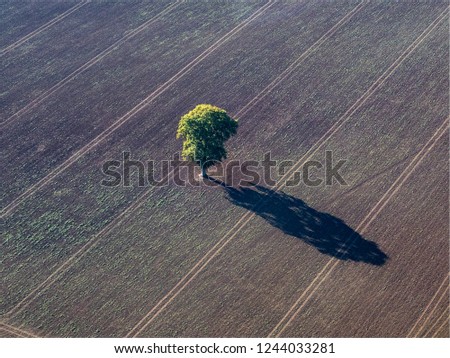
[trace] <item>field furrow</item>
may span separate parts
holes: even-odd
[[[54,1],[40,2],[38,7],[35,3],[30,1],[26,2],[23,1],[19,2],[10,0],[0,2],[0,14],[1,18],[0,27],[0,49],[3,49],[11,45],[33,33],[46,24],[52,21],[74,6],[82,1],[64,1],[58,2]]]
[[[87,157],[80,165],[89,167],[84,169],[77,165],[44,192],[46,203],[37,210],[28,204],[24,208],[28,213],[20,211],[13,215],[10,220],[6,220],[6,227],[12,228],[8,235],[9,239],[4,246],[6,257],[5,263],[7,267],[26,261],[21,274],[17,268],[12,274],[10,283],[19,289],[10,289],[8,295],[21,296],[26,285],[18,282],[24,279],[30,283],[26,290],[38,285],[59,263],[75,252],[77,248],[105,225],[145,188],[101,188],[98,184],[102,176],[98,165],[109,156],[102,151]],[[255,64],[261,63],[260,76],[254,76],[254,82],[259,83],[259,89],[278,74],[266,71],[268,58],[265,52],[259,51],[267,45],[263,43],[251,52],[233,43],[223,49],[217,56],[225,61],[224,68],[231,63],[242,63],[242,59],[253,59],[230,79],[231,84],[251,68],[256,72]],[[290,23],[286,24],[288,33],[296,28],[300,40],[296,47],[292,47],[291,61],[315,41],[309,38],[318,27],[323,29],[313,37],[318,38],[328,29],[330,20],[336,22],[340,19],[335,17],[336,7],[323,11],[323,15],[316,22],[308,25],[308,31]],[[257,24],[236,40],[245,46],[244,38],[250,45],[254,40],[249,34],[260,33],[261,38],[266,37],[271,30],[266,24],[274,23],[283,12],[289,10],[293,17],[296,13],[300,21],[306,22],[312,12],[317,13],[314,7],[310,7],[308,11],[304,11],[301,6],[296,4],[275,8],[273,20],[269,18]],[[131,135],[123,140],[130,139],[129,143],[114,145],[119,156],[121,151],[132,145],[142,145]],[[282,39],[284,35],[280,32],[273,40],[273,47],[278,43],[281,49],[285,49]],[[211,72],[217,68],[217,60],[213,59],[207,62]],[[37,219],[34,223],[19,222],[30,214]],[[196,93],[202,93],[209,78],[205,76],[205,81],[200,84]],[[244,98],[236,93],[234,97],[244,105],[251,97]],[[227,94],[231,94],[235,91],[225,82],[221,90],[228,90]],[[158,144],[151,140],[146,148],[153,149],[158,148]],[[33,263],[37,249],[40,253],[41,261]],[[54,236],[48,231],[49,219],[54,230]],[[340,10],[342,16],[353,7]],[[189,76],[188,82],[197,76],[197,72]],[[42,197],[38,197],[32,199],[42,203]],[[42,248],[48,253],[44,259]],[[34,277],[29,276],[33,272],[39,275]],[[9,296],[10,304],[15,300]],[[205,72],[205,66],[198,72]],[[257,95],[256,90],[249,95]],[[32,268],[37,263],[40,267]],[[260,32],[266,28],[267,33]],[[230,54],[227,61],[225,55]],[[280,61],[277,57],[272,61]],[[82,193],[78,188],[84,188]],[[144,120],[141,125],[148,123]],[[62,185],[61,189],[54,188]],[[172,143],[178,145],[177,140]],[[175,117],[170,123],[175,122]],[[106,143],[106,149],[110,143]]]
[[[449,143],[447,134],[417,169],[369,228],[363,236],[377,242],[389,256],[389,260],[385,266],[381,268],[350,264],[343,264],[335,269],[310,301],[283,334],[285,336],[312,335],[323,334],[330,336],[405,337],[449,271],[448,260],[449,240],[449,226],[444,224],[448,215],[448,162],[446,158]],[[447,284],[436,302],[438,310],[430,310],[428,314],[431,321],[426,318],[417,328],[416,332],[421,336],[431,329],[435,319],[440,318],[439,324],[445,320],[438,316],[448,309],[448,279]]]
[[[445,64],[448,45],[445,39],[447,25],[443,24],[385,85],[326,145],[311,159],[323,162],[326,150],[332,150],[335,158],[347,160],[343,174],[350,186],[339,185],[311,187],[300,185],[283,189],[286,194],[272,194],[259,190],[226,193],[231,202],[240,207],[252,207],[259,200],[265,200],[265,205],[256,211],[257,218],[239,232],[237,236],[218,258],[210,262],[207,269],[197,277],[185,291],[170,304],[142,334],[142,336],[263,336],[268,335],[278,322],[307,288],[331,257],[337,256],[341,252],[343,243],[390,186],[445,119],[448,113],[448,77]],[[376,247],[377,241],[361,233],[354,246],[343,256],[346,265],[367,267],[374,272],[383,271],[384,255],[391,257],[384,247]],[[352,322],[354,331],[365,328]],[[428,51],[432,51],[436,56],[429,60]],[[345,224],[338,224],[341,219]]]
[[[11,331],[10,331],[5,328],[0,328],[0,338],[14,338],[21,337],[19,336]]]
[[[113,56],[108,56],[59,90],[58,92],[16,121],[9,125],[0,133],[1,149],[1,165],[6,169],[2,174],[1,203],[3,207],[38,182],[55,170],[65,170],[62,166],[92,145],[96,138],[127,116],[129,111],[143,103],[148,96],[171,79],[182,68],[188,65],[213,44],[242,23],[264,5],[258,2],[233,2],[231,6],[226,3],[214,4],[203,1],[183,3],[158,21],[159,26],[153,24],[115,51]]]
[[[0,57],[0,75],[2,79],[0,86],[0,105],[2,109],[0,115],[0,125],[7,121],[16,120],[30,121],[30,116],[23,116],[22,109],[37,98],[41,97],[54,85],[68,76],[129,32],[164,10],[171,3],[164,1],[146,4],[140,1],[121,1],[112,3],[104,2],[92,2],[85,5],[66,19],[36,36],[30,41]],[[2,126],[1,131],[6,134],[13,134],[12,129]]]
[[[212,102],[236,113],[263,90],[277,74],[269,69],[285,67],[331,27],[330,18],[335,22],[352,8],[345,9],[321,6],[322,17],[318,17],[314,4],[298,10],[297,21],[279,26],[278,20],[290,5],[278,4],[273,10],[248,29],[252,36],[241,36],[206,61],[141,113],[124,129],[120,129],[107,141],[23,205],[6,220],[11,238],[6,244],[7,264],[21,263],[7,278],[9,308],[50,273],[92,234],[99,230],[142,192],[143,188],[106,190],[98,187],[101,163],[106,159],[117,158],[123,150],[130,150],[135,158],[166,159],[180,146],[173,138],[178,117],[197,102]],[[250,197],[250,202],[240,202],[219,188],[181,188],[172,186],[155,190],[144,205],[127,221],[108,235],[47,291],[42,291],[12,319],[49,335],[94,336],[125,335],[232,226],[263,193]],[[231,142],[232,156],[237,157],[245,152],[245,159],[260,159],[266,150],[271,150],[276,158],[295,159],[300,158],[400,55],[445,7],[425,5],[410,8],[406,3],[388,5],[376,3],[364,9],[301,64],[292,75],[242,118],[239,136]],[[307,282],[329,256],[300,240],[259,218],[246,227],[220,257],[184,293],[142,335],[257,335],[268,330],[292,302],[301,284]],[[381,194],[436,127],[445,109],[445,76],[442,56],[436,56],[426,69],[421,65],[428,60],[425,44],[433,51],[445,53],[442,43],[434,31],[412,58],[405,61],[383,91],[384,98],[379,94],[364,107],[365,117],[359,112],[339,133],[327,146],[343,156],[352,158],[352,169],[347,173],[355,190],[373,179],[367,167],[373,157],[379,161],[399,142],[397,136],[384,135],[380,145],[378,133],[402,133],[404,149],[387,162],[381,163],[376,187],[357,199],[367,206]],[[308,204],[312,214],[327,211],[353,225],[364,212],[360,209],[350,215],[343,191],[333,186],[326,188],[287,188],[285,194]],[[398,120],[396,97],[405,84],[414,89],[405,93],[412,104]],[[406,71],[412,67],[435,79],[435,89],[427,81],[414,85]],[[409,123],[413,111],[418,109],[426,116],[426,121]],[[383,109],[392,119],[378,125],[376,113]],[[375,144],[367,147],[362,132]],[[419,96],[420,86],[428,88],[424,96]],[[307,271],[299,262],[300,257],[308,263]],[[46,202],[37,211],[34,202]],[[334,198],[334,205],[325,205],[328,198]],[[35,245],[26,245],[27,239],[34,240]],[[274,52],[285,54],[281,56],[268,56]],[[156,129],[159,135],[148,140]],[[35,217],[36,221],[29,225],[29,217]],[[34,261],[38,251],[42,261]],[[271,308],[270,315],[260,307]],[[417,128],[422,128],[421,136],[417,136]],[[208,315],[214,322],[203,321]],[[297,27],[298,36],[291,35]],[[315,13],[313,24],[310,13]]]

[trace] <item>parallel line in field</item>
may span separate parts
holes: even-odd
[[[442,293],[432,309],[431,310],[422,324],[419,328],[415,336],[415,337],[419,337],[422,333],[429,321],[436,311],[445,296],[448,296],[447,290],[448,288],[448,284],[444,289]],[[427,333],[422,334],[425,336],[426,334]]]
[[[0,322],[0,328],[4,329],[4,330],[24,338],[37,338],[38,336],[30,332],[26,331],[22,329],[3,322]]]
[[[172,290],[161,299],[127,335],[135,337],[153,321],[184,289],[222,250],[245,226],[256,214],[252,211],[248,211],[194,266],[172,289]],[[383,83],[408,56],[417,46],[429,32],[427,32],[438,19],[442,19],[446,12],[443,12],[408,48],[374,83],[344,114],[316,143],[304,156],[298,161],[294,165],[287,173],[281,177],[279,181],[273,188],[276,191],[283,187],[289,179],[291,174],[299,168],[311,157],[316,153],[318,149],[338,131],[342,126]],[[263,201],[259,201],[254,207],[259,207]],[[283,178],[287,178],[285,182]]]
[[[450,334],[449,329],[449,319],[445,320],[443,320],[445,321],[441,324],[433,335],[432,338],[435,338],[440,331],[443,330],[444,326],[447,325],[447,330],[446,335],[447,333],[447,339],[449,334]]]
[[[135,211],[144,203],[148,196],[155,187],[152,187],[145,192],[131,205],[123,211],[93,237],[54,271],[32,291],[9,311],[5,315],[5,317],[9,317],[20,312],[46,289],[51,285],[65,272],[77,262],[99,242],[102,237],[120,224],[126,219],[128,214]],[[168,177],[173,174],[174,169],[166,175]],[[272,1],[266,4],[266,6],[272,3]],[[262,6],[260,10],[265,11]],[[267,10],[271,5],[266,8]],[[257,11],[253,14],[256,15]],[[258,16],[262,13],[260,12]]]
[[[0,331],[3,331],[7,333],[11,334],[15,337],[20,338],[27,338],[27,337],[20,334],[16,332],[5,327],[0,326]]]
[[[448,130],[448,118],[443,123],[422,148],[420,152],[416,155],[410,163],[381,198],[359,224],[355,231],[361,234],[365,232],[369,226],[401,188],[415,170],[422,162]],[[338,257],[334,257],[329,260],[313,280],[270,333],[268,337],[279,337],[298,315],[325,281],[330,275],[340,262]],[[354,234],[344,243],[344,247],[351,244],[354,239]]]
[[[252,108],[272,91],[277,86],[298,68],[301,63],[312,53],[318,49],[321,45],[333,35],[334,35],[339,28],[348,21],[368,3],[366,2],[361,2],[341,19],[331,28],[323,35],[311,46],[304,52],[290,65],[256,96],[239,111],[235,116],[238,118],[245,115]]]
[[[44,177],[27,189],[1,210],[0,218],[4,217],[13,211],[16,207],[30,196],[47,184],[77,161],[88,152],[131,119],[135,115],[142,110],[149,104],[167,90],[173,84],[186,74],[199,63],[208,56],[231,37],[240,31],[252,21],[261,15],[274,4],[274,0],[269,0],[266,4],[253,13],[252,15],[232,29],[185,66],[168,80],[161,85],[148,96],[125,114],[104,130],[88,143],[78,150],[62,163],[52,170]]]
[[[369,88],[333,125],[308,151],[303,157],[299,159],[296,163],[286,174],[287,176],[296,171],[307,161],[336,133],[340,130],[357,111],[391,76],[397,69],[440,23],[444,18],[449,7],[447,7],[416,39],[391,65]],[[290,179],[290,177],[287,178],[278,189],[282,189]]]
[[[51,20],[37,29],[31,32],[25,36],[1,50],[0,51],[0,57],[1,57],[24,43],[50,27],[55,24],[60,22],[72,13],[76,11],[83,6],[91,1],[82,1]]]
[[[422,334],[422,332],[425,328],[428,323],[438,308],[444,298],[445,297],[449,298],[448,297],[447,289],[445,289],[442,293],[440,297],[431,311],[428,316],[423,323],[415,337],[419,337],[421,335],[426,336],[428,332],[428,330]]]
[[[435,300],[439,295],[442,289],[446,290],[448,286],[448,283],[446,287],[445,285],[449,277],[448,273],[444,278],[438,289],[432,297],[430,301],[425,308],[422,313],[416,321],[414,325],[412,327],[407,335],[407,337],[417,337],[421,330],[423,326],[423,323],[418,329],[414,335],[414,332],[417,327],[425,316],[433,304]]]
[[[27,305],[36,297],[52,284],[65,272],[86,254],[99,242],[101,238],[123,222],[127,217],[127,215],[139,209],[146,201],[148,197],[153,191],[155,187],[152,187],[138,197],[135,202],[122,212],[103,229],[94,236],[92,240],[91,240],[82,247],[71,257],[34,290],[11,310],[6,314],[9,316],[16,314],[24,308],[23,304]],[[355,14],[357,9],[358,10],[362,8],[359,4],[331,29],[326,33],[332,34],[332,30],[335,29],[336,25],[342,26],[344,18],[348,20],[350,19],[349,14]],[[258,101],[254,100],[259,97],[260,93],[267,93],[268,88],[274,89],[273,81],[249,102],[253,107]],[[278,76],[279,82],[285,78],[284,74],[288,72],[292,72],[292,66],[290,66]],[[173,168],[167,175],[168,179],[172,175],[177,168]],[[311,48],[316,47],[316,42],[304,52],[311,53]],[[247,104],[243,109],[248,109],[250,108]],[[238,111],[236,116],[240,115],[241,111]],[[298,59],[293,62],[298,64]],[[300,57],[304,59],[303,53]],[[322,41],[322,37],[317,41]]]
[[[448,317],[443,320],[445,321],[444,323],[449,321],[449,315],[448,311],[449,307],[447,302],[447,304],[444,309],[444,310],[435,321],[431,327],[423,334],[423,337],[427,337],[430,334],[435,333],[433,335],[440,331],[438,330],[434,331],[439,322],[442,322],[442,318],[444,318],[444,316]],[[447,298],[448,296],[448,292],[446,292]]]
[[[132,30],[101,52],[82,65],[60,81],[19,110],[4,121],[0,123],[0,129],[11,123],[25,113],[34,108],[75,78],[100,61],[119,47],[135,36],[140,33],[180,4],[180,0],[177,1],[164,9],[159,13],[136,28]]]
[[[374,182],[378,179],[382,177],[383,175],[395,170],[409,161],[411,157],[418,153],[416,151],[407,155],[407,156],[391,165],[385,168],[381,171],[359,182],[358,184],[351,187],[346,191],[340,194],[336,194],[332,196],[329,200],[323,202],[322,206],[326,207],[330,207],[338,201],[360,189],[363,187],[368,186],[369,183]]]
[[[302,54],[267,86],[250,101],[240,110],[233,117],[239,117],[244,115],[286,78],[312,53],[318,48],[340,28],[346,23],[367,4],[363,1],[356,6],[331,28]],[[203,261],[211,254],[223,248],[221,245],[228,233],[238,227],[247,214],[245,214],[229,231],[226,235],[213,246],[190,270],[151,310],[139,321],[126,336],[137,336],[159,313],[154,313],[160,305],[160,312],[164,309],[178,293],[182,291],[189,283],[209,262],[213,257],[208,260],[202,265]],[[189,280],[185,280],[190,276]],[[154,315],[150,318],[153,313]]]

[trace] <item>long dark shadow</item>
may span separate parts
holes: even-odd
[[[228,186],[219,180],[209,177],[208,179],[223,188],[229,201],[233,204],[251,211],[265,220],[274,227],[279,229],[286,234],[297,238],[309,245],[313,246],[321,253],[343,260],[348,260],[381,266],[386,263],[388,256],[380,249],[376,243],[365,239],[342,220],[330,214],[318,211],[308,205],[300,199],[282,192],[272,190],[262,186],[253,184],[236,188]]]

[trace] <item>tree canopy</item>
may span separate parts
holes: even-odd
[[[238,122],[229,116],[224,109],[208,104],[200,104],[186,114],[182,116],[178,126],[177,137],[183,139],[182,157],[186,160],[190,160],[195,162],[201,167],[203,176],[206,176],[206,169],[211,166],[216,162],[221,161],[227,157],[227,152],[223,144],[233,135],[237,132]]]

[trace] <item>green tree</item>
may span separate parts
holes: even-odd
[[[232,135],[236,134],[238,125],[237,120],[232,119],[223,109],[209,104],[200,104],[186,114],[182,116],[178,126],[177,138],[183,138],[183,146],[182,155],[183,159],[195,162],[201,167],[201,176],[207,177],[206,170],[217,162],[226,159],[227,153],[224,144]]]

